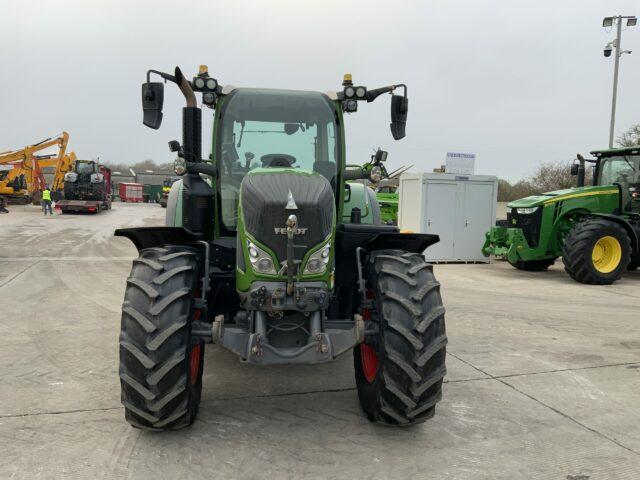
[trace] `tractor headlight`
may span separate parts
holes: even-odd
[[[357,97],[360,99],[364,99],[364,98],[366,94],[366,88],[364,87],[357,87],[355,92]]]
[[[375,166],[371,169],[370,174],[370,179],[373,183],[377,183],[381,181],[382,177],[382,171],[380,167],[376,166]]]
[[[252,241],[247,241],[247,246],[249,255],[249,259],[254,270],[259,273],[276,275],[276,272],[274,264],[269,254],[257,246]]]
[[[174,162],[174,170],[177,175],[184,175],[186,172],[186,162],[184,158],[182,157],[177,157],[175,161]]]
[[[328,242],[321,248],[309,256],[304,270],[302,275],[311,275],[323,273],[326,269],[329,261],[331,244],[332,243]]]
[[[523,215],[531,214],[535,213],[538,209],[540,207],[532,207],[528,208],[518,208],[516,209],[518,214],[525,214]]]
[[[65,182],[75,183],[77,180],[78,176],[76,172],[69,172],[65,174],[64,179]]]
[[[206,81],[206,85],[207,89],[211,90],[215,90],[217,87],[217,81],[214,79],[211,78]]]
[[[205,79],[200,77],[199,77],[194,80],[195,87],[198,89],[200,89],[204,88],[205,84]]]
[[[102,183],[104,176],[100,173],[95,173],[91,175],[90,180],[91,183]]]
[[[355,89],[352,87],[346,87],[344,91],[344,94],[346,98],[352,98],[355,94]]]

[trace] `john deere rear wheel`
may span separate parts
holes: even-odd
[[[196,417],[201,395],[204,345],[191,340],[191,324],[193,319],[198,317],[199,311],[194,310],[194,295],[198,287],[197,256],[195,250],[184,247],[169,246],[164,248],[151,248],[142,250],[138,259],[134,260],[131,275],[128,280],[122,311],[120,342],[120,363],[121,397],[125,410],[125,419],[135,427],[152,430],[178,429],[190,425]]]
[[[563,262],[567,273],[574,279],[582,283],[600,285],[611,284],[620,278],[630,261],[630,240],[624,228],[618,224],[602,218],[590,217],[576,223],[566,237],[563,248]]]
[[[422,255],[395,250],[374,251],[366,263],[364,272],[369,296],[373,301],[372,307],[362,310],[363,317],[377,327],[378,333],[366,338],[364,343],[353,350],[358,394],[362,408],[371,420],[392,425],[410,425],[424,422],[434,415],[436,403],[441,400],[443,379],[446,372],[445,363],[447,339],[445,329],[444,309],[439,290],[439,284],[432,273],[432,266],[426,263]]]

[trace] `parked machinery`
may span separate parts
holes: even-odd
[[[565,270],[575,281],[591,284],[610,284],[619,279],[625,270],[634,270],[640,267],[640,147],[633,147],[592,151],[595,159],[587,160],[579,155],[571,170],[577,178],[577,187],[524,198],[508,204],[507,226],[497,226],[488,231],[482,251],[487,256],[492,254],[506,258],[514,267],[523,270],[536,271],[545,270],[553,264],[558,257],[562,256]],[[594,164],[593,186],[585,186],[585,162]]]
[[[371,102],[386,92],[391,95],[391,132],[396,141],[404,137],[408,103],[404,84],[369,90],[354,84],[347,74],[340,92],[324,92],[221,87],[202,65],[199,75],[189,81],[177,67],[174,75],[150,70],[142,90],[145,125],[159,129],[162,117],[163,82],[149,82],[152,73],[178,85],[188,104],[183,110],[183,143],[170,142],[171,150],[179,154],[174,167],[181,180],[172,187],[167,206],[168,226],[119,229],[115,234],[131,239],[140,252],[128,279],[122,311],[119,374],[126,421],[137,427],[156,430],[181,428],[193,423],[201,397],[204,344],[215,342],[237,354],[243,361],[261,364],[319,363],[328,361],[353,348],[357,390],[363,409],[370,419],[392,425],[412,425],[433,417],[445,374],[445,321],[438,283],[420,252],[438,240],[437,235],[400,233],[395,226],[361,223],[363,205],[353,205],[354,192],[367,188],[345,181],[381,175],[379,163],[366,172],[362,167],[346,168],[344,114],[355,112],[361,102]],[[201,112],[193,90],[202,92],[204,104],[215,109],[211,162],[201,159]]]
[[[159,202],[162,208],[167,208],[167,203],[168,197],[172,186],[175,182],[179,180],[179,177],[168,177],[163,180],[162,192],[162,196],[160,198]]]
[[[75,160],[73,166],[73,170],[67,173],[64,178],[64,200],[57,202],[57,207],[61,208],[62,213],[81,212],[98,213],[102,210],[106,210],[111,208],[111,169],[92,160]]]
[[[3,166],[7,169],[0,172],[0,194],[10,203],[29,204],[32,200],[39,202],[40,194],[45,185],[41,169],[46,166],[56,166],[56,173],[54,180],[54,185],[50,186],[55,199],[60,196],[62,188],[61,180],[66,172],[70,169],[71,162],[75,159],[75,154],[66,152],[69,136],[67,132],[63,132],[58,136],[49,138],[15,151],[11,151],[0,154],[0,167]],[[57,146],[58,150],[56,154],[43,155],[39,156],[35,153]]]

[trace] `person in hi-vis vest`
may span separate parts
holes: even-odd
[[[51,192],[48,186],[45,186],[44,190],[42,192],[42,201],[44,213],[45,217],[47,213],[47,210],[51,216],[52,215],[53,215],[52,209]]]

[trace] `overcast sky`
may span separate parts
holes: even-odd
[[[378,145],[388,150],[390,167],[416,163],[415,171],[429,171],[443,163],[447,151],[477,153],[476,172],[515,179],[532,172],[540,161],[570,160],[579,152],[607,146],[614,57],[605,59],[601,50],[616,34],[601,27],[602,17],[612,14],[640,15],[639,0],[446,0],[377,2],[371,1],[138,1],[5,1],[0,4],[0,109],[0,151],[17,148],[65,130],[70,133],[70,147],[81,157],[131,163],[148,158],[161,162],[172,160],[166,141],[180,137],[181,96],[175,88],[166,89],[164,125],[156,132],[141,124],[140,85],[148,68],[171,71],[176,64],[192,75],[203,62],[223,85],[337,91],[345,72],[353,73],[354,83],[373,87],[403,82],[409,86],[410,107],[406,138],[395,143],[389,132],[389,102],[386,96],[347,118],[348,163],[363,163]],[[617,133],[640,121],[640,25],[624,30],[622,46],[635,52],[622,58],[617,121]],[[203,133],[203,151],[209,154],[210,126]]]

